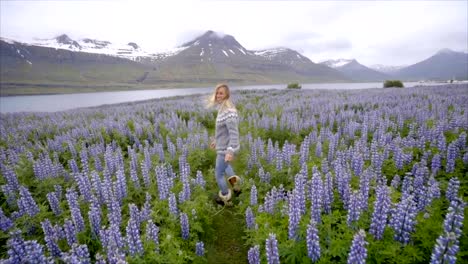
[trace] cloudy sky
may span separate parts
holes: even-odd
[[[393,65],[408,65],[424,60],[443,48],[468,52],[468,1],[431,1],[427,0],[413,1],[233,1],[145,1],[141,0],[123,1],[92,1],[88,0],[74,1],[30,1],[0,0],[0,36],[25,41],[35,38],[50,38],[65,33],[75,40],[86,37],[120,43],[135,42],[148,51],[161,51],[176,47],[194,38],[207,30],[212,30],[234,36],[246,49],[255,50],[281,46],[295,49],[316,63],[327,59],[354,58],[366,65],[380,64]]]

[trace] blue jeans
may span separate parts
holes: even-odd
[[[226,180],[224,177],[224,173],[225,174],[229,177],[235,175],[235,174],[229,162],[225,162],[225,154],[217,154],[215,171],[215,175],[218,186],[220,189],[223,195],[227,195],[228,193],[228,188]]]

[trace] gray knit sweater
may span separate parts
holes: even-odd
[[[239,134],[238,126],[239,124],[239,118],[236,109],[220,109],[217,116],[216,123],[216,130],[215,134],[216,144],[216,150],[218,154],[226,154],[229,150],[229,152],[236,153],[240,149]]]

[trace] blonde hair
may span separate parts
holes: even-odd
[[[212,107],[217,104],[216,99],[216,95],[218,90],[222,88],[224,88],[224,89],[226,93],[226,97],[222,103],[220,105],[220,110],[222,111],[226,109],[232,109],[236,110],[234,103],[231,101],[230,96],[230,90],[227,84],[222,83],[217,85],[212,95],[209,97],[208,102],[208,107]]]

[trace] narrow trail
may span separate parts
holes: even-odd
[[[248,263],[247,258],[247,249],[244,244],[243,237],[242,239],[245,222],[242,216],[238,211],[238,207],[235,206],[231,207],[226,207],[218,214],[213,218],[214,236],[210,244],[206,246],[208,253],[208,263],[218,264],[223,263]]]

